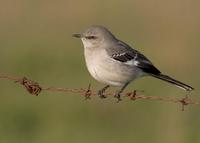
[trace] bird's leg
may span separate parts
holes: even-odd
[[[98,91],[98,94],[100,98],[106,98],[105,92],[106,90],[107,89],[111,86],[107,85],[106,86],[102,88],[102,89]]]
[[[126,88],[129,83],[128,81],[119,91],[115,93],[114,97],[117,98],[118,101],[117,102],[121,101],[122,99],[121,98],[121,94],[125,88]]]

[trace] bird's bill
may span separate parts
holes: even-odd
[[[72,36],[77,38],[81,38],[82,36],[82,34],[81,34],[75,33],[77,34],[73,34]]]

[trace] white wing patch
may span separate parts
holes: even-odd
[[[133,59],[133,60],[128,61],[123,64],[126,64],[131,66],[135,65],[133,66],[138,66],[139,65],[139,61],[137,61]]]

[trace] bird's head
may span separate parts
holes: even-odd
[[[106,28],[102,26],[92,26],[88,28],[82,33],[78,34],[73,34],[73,37],[80,38],[81,38],[82,41],[85,48],[97,48],[101,45],[108,44],[110,44],[116,39],[112,33]]]

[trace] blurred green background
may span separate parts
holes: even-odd
[[[21,76],[26,76],[44,85],[59,87],[79,88],[86,87],[92,82],[92,88],[96,90],[104,86],[92,79],[85,66],[83,54],[83,47],[81,41],[70,36],[74,33],[82,31],[87,27],[94,24],[103,25],[107,27],[120,39],[128,43],[146,55],[161,70],[175,78],[194,86],[196,90],[191,95],[194,100],[199,100],[199,88],[200,80],[199,75],[200,69],[199,65],[200,39],[200,8],[199,10],[200,1],[196,0],[173,0],[163,1],[153,0],[149,1],[133,0],[118,1],[114,0],[86,0],[82,1],[74,0],[0,0],[0,72]],[[83,97],[77,94],[69,94],[42,92],[39,97],[30,96],[23,88],[9,81],[0,80],[0,143],[52,143],[56,142],[63,143],[75,143],[79,142],[86,143],[114,143],[129,142],[146,143],[200,143],[200,110],[199,106],[188,106],[184,112],[181,111],[181,106],[177,104],[157,101],[144,101],[144,100],[132,102],[125,98],[120,104],[116,104],[115,99],[111,97],[105,100],[101,100],[97,97],[92,98],[92,100],[84,101]],[[145,95],[150,95],[180,98],[184,96],[185,92],[175,87],[161,81],[151,78],[144,78],[131,84],[126,90],[140,89],[145,90]],[[117,88],[111,88],[112,92]]]

